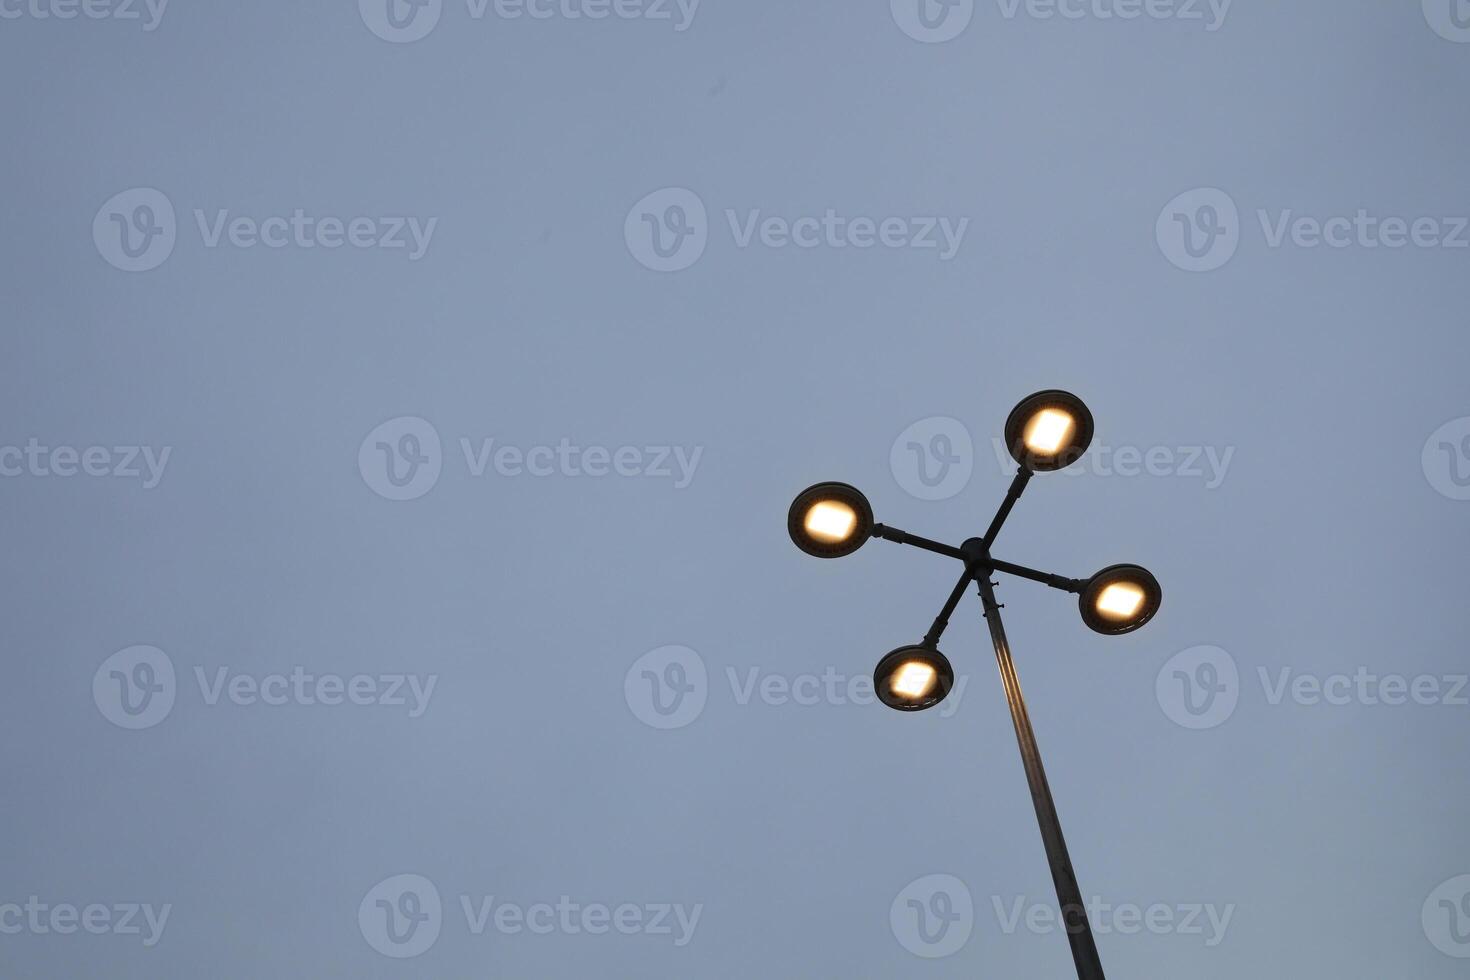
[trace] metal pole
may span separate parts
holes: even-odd
[[[982,572],[977,579],[1023,762],[1079,980],[1104,980],[1104,974],[1076,878],[1064,839],[1012,658],[988,572]]]

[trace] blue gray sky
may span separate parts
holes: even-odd
[[[820,0],[802,4],[677,0],[377,0],[229,5],[133,0],[0,0],[4,149],[0,156],[0,492],[4,505],[0,970],[7,978],[814,977],[1068,976],[1070,959],[977,597],[967,597],[943,641],[960,685],[938,710],[907,716],[874,704],[868,677],[884,652],[920,638],[955,580],[948,560],[876,541],[841,562],[806,558],[786,538],[786,506],[805,485],[842,479],[866,490],[880,521],[953,543],[983,531],[1010,478],[996,441],[1009,408],[1038,388],[1075,390],[1097,417],[1093,451],[1071,470],[1035,479],[995,547],[998,556],[1077,577],[1122,560],[1146,564],[1164,584],[1163,610],[1144,631],[1113,639],[1085,629],[1072,596],[1007,578],[998,591],[1104,965],[1121,976],[1462,977],[1470,948],[1470,804],[1461,755],[1470,726],[1464,620],[1470,456],[1466,271],[1470,256],[1470,4],[1253,0]]]

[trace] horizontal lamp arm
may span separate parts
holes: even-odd
[[[991,569],[1034,581],[1071,593],[1079,593],[1087,586],[1087,579],[1073,579],[1033,569],[1012,563],[990,558],[986,563]]]
[[[872,536],[897,543],[909,545],[928,551],[964,561],[968,561],[968,556],[959,548],[907,533],[907,532],[880,524],[873,524]]]

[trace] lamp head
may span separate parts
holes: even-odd
[[[1070,393],[1058,390],[1047,390],[1028,396],[1011,411],[1005,426],[1005,440],[1011,455],[1023,467],[1034,472],[1047,472],[1062,469],[1079,459],[1090,445],[1094,432],[1094,423],[1091,413],[1081,399]]]
[[[788,513],[788,532],[798,548],[807,554],[822,558],[836,558],[851,554],[860,548],[871,535],[874,522],[871,507],[865,496],[855,488],[845,483],[827,482],[809,487],[796,497]]]
[[[1137,565],[1119,564],[1101,570],[1090,579],[1079,596],[1079,606],[1083,620],[1092,630],[1109,635],[1121,635],[1137,630],[1150,621],[1160,608],[1162,593],[1158,581],[1149,571]]]
[[[899,711],[920,711],[934,706],[943,701],[954,685],[953,669],[946,657],[935,648],[921,645],[901,647],[886,655],[879,663],[874,673],[874,685],[877,696],[886,705]]]

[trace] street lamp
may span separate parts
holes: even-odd
[[[890,707],[904,711],[924,710],[939,703],[948,695],[954,684],[953,668],[946,657],[935,648],[924,645],[902,647],[891,652],[881,660],[874,674],[875,691],[882,702]]]
[[[865,496],[855,488],[845,483],[830,482],[814,485],[797,496],[788,512],[788,532],[800,550],[815,557],[834,558],[846,556],[858,550],[870,537],[874,525],[871,507]]]
[[[1082,400],[1066,391],[1048,390],[1027,397],[1010,413],[1005,426],[1005,442],[1020,469],[985,534],[954,547],[874,522],[871,504],[859,490],[845,483],[820,483],[798,494],[788,514],[788,532],[799,549],[815,557],[836,558],[854,553],[870,538],[880,538],[960,560],[965,570],[921,643],[899,648],[884,656],[873,673],[876,694],[884,704],[901,711],[921,711],[941,703],[954,685],[953,667],[937,646],[967,587],[977,583],[1079,979],[1102,980],[1104,975],[1004,631],[991,575],[1002,572],[1078,595],[1081,618],[1088,627],[1102,634],[1121,635],[1141,628],[1158,612],[1163,592],[1156,578],[1143,567],[1128,564],[1112,565],[1085,579],[1066,578],[994,558],[990,550],[1001,528],[1034,473],[1056,471],[1074,463],[1086,452],[1094,433],[1094,419]]]

